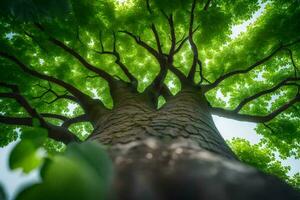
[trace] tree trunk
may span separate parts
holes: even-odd
[[[275,178],[266,175],[254,169],[239,162],[220,134],[215,126],[205,97],[191,87],[184,87],[177,95],[168,100],[166,104],[159,110],[155,109],[147,100],[147,96],[139,94],[120,88],[118,99],[112,111],[100,117],[93,134],[89,139],[98,141],[110,146],[110,152],[114,161],[116,174],[111,199],[141,199],[145,200],[186,199],[212,200],[263,199],[297,199],[296,194],[287,186]]]

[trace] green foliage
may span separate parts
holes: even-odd
[[[17,134],[15,130],[11,127],[6,126],[2,125],[0,127],[1,134],[0,135],[0,147],[3,147],[16,140],[17,138]]]
[[[14,148],[10,155],[9,161],[9,165],[12,170],[18,168],[22,168],[22,169],[24,173],[28,173],[39,166],[42,162],[42,159],[38,154],[36,146],[29,140],[23,140],[17,144]]]
[[[269,174],[274,175],[283,180],[287,182],[296,188],[300,188],[299,179],[299,172],[290,177],[287,173],[291,170],[289,166],[284,166],[276,157],[273,151],[265,146],[261,143],[256,144],[252,144],[248,141],[244,139],[240,138],[234,138],[228,142],[231,148],[241,161],[248,164]]]
[[[45,162],[41,170],[42,183],[37,184],[29,187],[24,190],[18,195],[17,200],[47,199],[68,200],[79,200],[84,199],[88,200],[103,199],[107,199],[108,188],[112,182],[113,173],[112,170],[112,163],[109,157],[103,148],[103,147],[98,144],[90,142],[87,142],[82,144],[72,144],[68,146],[66,152],[62,154],[54,156]]]
[[[22,169],[24,173],[28,173],[42,164],[43,159],[41,155],[39,155],[39,151],[38,151],[41,145],[43,144],[47,137],[47,131],[44,129],[39,128],[35,128],[32,130],[27,130],[22,133],[21,137],[21,141],[15,146],[10,155],[9,160],[9,165],[11,169],[15,169],[22,168]]]
[[[152,82],[160,71],[159,63],[147,50],[137,45],[134,39],[120,31],[129,31],[150,46],[157,50],[156,40],[150,27],[155,24],[160,40],[162,51],[167,54],[171,46],[170,37],[170,27],[165,15],[173,15],[177,46],[188,34],[192,0],[149,0],[149,6],[145,0],[125,0],[124,2],[115,0],[0,0],[0,50],[15,56],[31,69],[43,74],[50,75],[69,84],[93,98],[98,98],[110,110],[114,105],[108,83],[83,66],[78,60],[50,41],[49,37],[56,38],[78,53],[91,64],[117,79],[129,81],[125,74],[115,62],[115,56],[96,53],[103,48],[107,51],[112,51],[114,42],[113,32],[116,37],[116,49],[120,55],[120,59],[138,81],[138,91],[143,92]],[[222,75],[238,70],[244,70],[259,60],[267,56],[282,44],[287,44],[299,39],[300,25],[300,11],[299,0],[270,0],[266,1],[252,0],[215,0],[211,1],[199,0],[195,8],[194,37],[203,69],[203,75],[207,80],[203,84],[213,83]],[[274,86],[284,79],[292,77],[299,77],[300,47],[299,43],[278,52],[270,59],[247,73],[233,76],[223,81],[215,88],[205,94],[211,106],[234,110],[244,99]],[[265,147],[251,145],[243,140],[233,140],[232,146],[242,160],[265,171],[276,175],[285,180],[288,169],[276,161],[272,161],[274,157],[273,152],[277,151],[283,159],[291,156],[300,157],[300,109],[299,102],[264,125],[258,123],[257,132],[263,136],[262,143]],[[70,99],[56,98],[63,95],[71,95],[64,87],[30,75],[8,59],[0,57],[0,80],[7,83],[17,84],[22,95],[38,113],[50,113],[72,118],[82,115],[85,111]],[[63,161],[68,163],[68,178],[79,171],[83,166],[75,167],[75,159],[67,153],[61,157],[56,154],[65,150],[63,144],[47,138],[45,132],[38,128],[40,122],[35,116],[31,124],[36,128],[30,128],[20,125],[8,125],[0,124],[0,148],[17,139],[17,134],[21,133],[21,141],[14,150],[11,157],[11,168],[22,168],[26,172],[38,166],[41,161],[37,154],[37,149],[42,145],[53,158],[49,174],[61,166]],[[248,102],[238,113],[243,114],[264,116],[274,111],[298,94],[299,80]],[[13,99],[0,98],[0,116],[27,118],[32,116]],[[190,44],[186,41],[180,50],[174,57],[174,66],[186,76],[189,72],[193,57]],[[72,125],[67,129],[83,141],[92,133],[93,126],[88,122],[81,122]],[[181,84],[177,76],[169,70],[164,81],[173,95],[181,91]],[[248,21],[254,21],[234,39],[231,35],[234,27]],[[58,126],[64,122],[60,119],[44,118],[46,122]],[[79,177],[86,182],[95,172]],[[46,31],[39,30],[33,22],[41,23]],[[295,186],[299,183],[299,174],[292,181]],[[34,190],[45,190],[44,185],[37,185]],[[159,96],[159,108],[166,100]],[[46,177],[45,184],[51,185],[53,180]],[[200,82],[200,76],[197,69],[195,81]],[[84,169],[89,168],[90,163],[84,160]],[[10,89],[0,87],[0,92],[8,92]],[[266,2],[264,10],[259,8]],[[55,189],[54,185],[49,188]]]

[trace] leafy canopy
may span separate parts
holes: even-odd
[[[61,0],[2,0],[0,4],[0,65],[1,69],[0,78],[0,145],[4,146],[13,141],[21,134],[22,140],[12,154],[12,168],[23,166],[24,171],[28,171],[40,163],[36,153],[41,145],[47,148],[49,153],[63,149],[62,143],[83,140],[93,131],[95,122],[89,109],[92,104],[97,110],[113,109],[116,101],[112,86],[116,80],[125,82],[141,93],[148,93],[153,96],[154,106],[161,107],[170,95],[175,95],[187,84],[191,84],[207,97],[212,113],[239,120],[259,123],[256,131],[263,136],[262,143],[272,150],[279,152],[282,159],[291,156],[300,158],[300,103],[299,87],[300,31],[300,6],[298,0],[271,0],[267,1],[249,0],[234,1],[230,0]],[[248,26],[247,31],[233,38],[231,28],[253,18],[257,10],[259,15],[256,21]],[[31,165],[24,164],[23,156],[34,161]],[[25,137],[28,132],[35,133],[35,137]],[[40,128],[46,129],[48,139],[43,132]],[[272,154],[269,150],[264,149],[265,154]],[[241,156],[244,160],[253,155]],[[253,163],[259,167],[265,163]],[[263,3],[265,7],[261,9]]]

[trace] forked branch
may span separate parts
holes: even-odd
[[[299,90],[297,94],[293,99],[292,99],[287,102],[287,103],[281,106],[269,114],[268,114],[264,116],[256,115],[240,114],[233,110],[228,110],[221,108],[217,108],[211,107],[211,112],[216,115],[228,118],[230,118],[241,121],[245,121],[259,123],[263,123],[271,121],[273,119],[280,114],[294,105],[300,102],[300,97]]]
[[[48,136],[53,139],[59,141],[63,142],[67,144],[74,141],[79,141],[78,138],[69,131],[67,129],[53,125],[45,121],[41,114],[38,113],[20,93],[18,86],[16,85],[0,82],[0,86],[8,88],[12,90],[12,92],[10,92],[0,93],[0,98],[8,98],[15,99],[26,111],[30,116],[31,117],[24,117],[22,118],[18,117],[14,117],[0,116],[0,122],[7,124],[33,126],[33,119],[37,119],[38,120],[41,127],[47,129],[48,131]]]
[[[300,39],[299,39],[287,44],[281,44],[276,48],[270,54],[259,60],[253,64],[246,68],[230,72],[221,76],[211,84],[208,85],[203,87],[203,91],[206,92],[218,86],[222,81],[226,80],[226,79],[236,75],[245,74],[247,73],[258,66],[259,66],[265,63],[274,57],[280,51],[285,49],[300,42]]]

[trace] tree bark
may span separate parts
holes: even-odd
[[[109,150],[115,165],[115,177],[111,199],[123,199],[163,200],[172,199],[230,200],[296,199],[300,197],[286,184],[273,177],[266,175],[251,167],[245,165],[240,162],[228,146],[218,131],[214,123],[206,100],[203,94],[192,87],[183,87],[178,94],[170,98],[164,106],[158,110],[152,107],[147,100],[147,96],[120,87],[118,93],[122,95],[115,98],[119,100],[112,111],[100,117],[93,134],[89,139],[98,141],[109,146]]]
[[[92,140],[96,140],[104,144],[112,145],[120,143],[123,144],[134,141],[144,139],[149,137],[158,138],[162,141],[168,141],[180,138],[182,138],[196,142],[200,147],[229,158],[235,158],[235,156],[226,143],[216,128],[208,107],[207,102],[203,96],[193,88],[184,88],[177,95],[173,97],[159,110],[152,108],[141,94],[124,92],[118,94],[122,94],[122,96],[118,97],[119,101],[113,111],[100,117],[95,130],[90,139]]]

